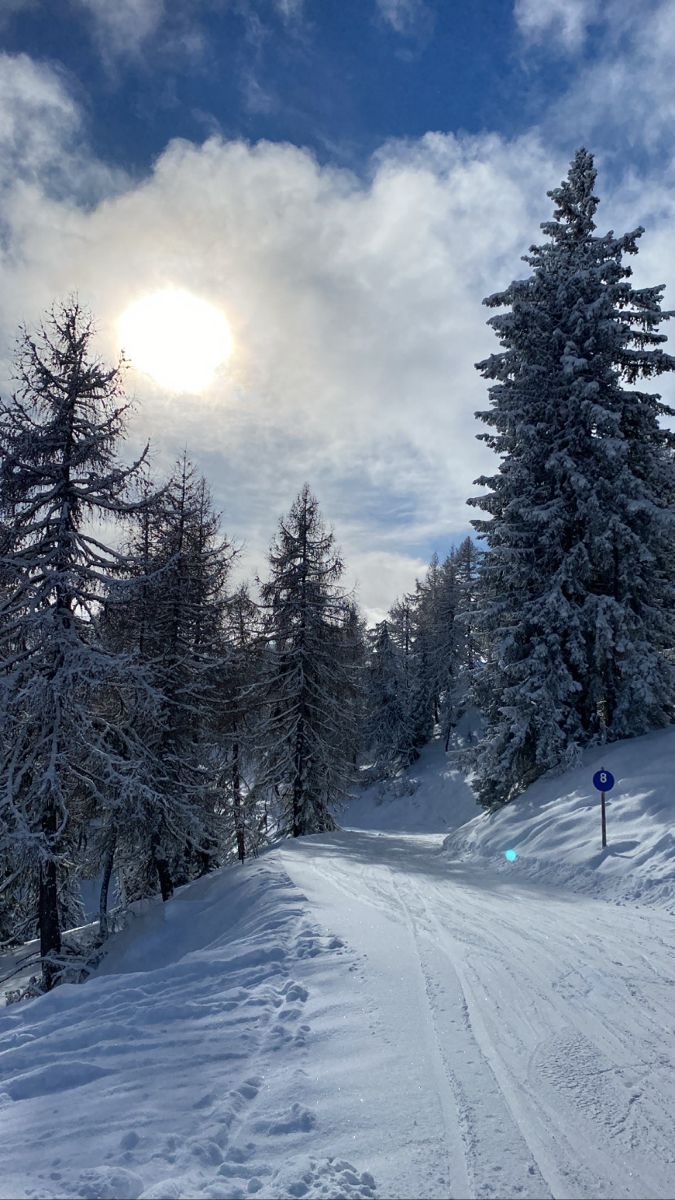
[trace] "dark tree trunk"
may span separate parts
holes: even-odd
[[[197,857],[199,864],[199,874],[201,878],[217,868],[218,863],[215,851],[215,846],[209,837],[208,845],[202,848],[197,851]]]
[[[159,850],[159,839],[156,835],[152,840],[151,847],[151,861],[158,878],[162,900],[165,902],[173,896],[173,883],[168,862],[164,856]]]
[[[40,938],[40,950],[42,962],[42,980],[44,991],[50,991],[54,984],[57,967],[53,958],[61,952],[61,936],[58,904],[57,865],[52,856],[40,865],[39,890],[39,907],[38,918]],[[48,849],[51,855],[54,849],[54,838],[57,827],[56,811],[50,807],[43,819],[43,831],[46,835]]]
[[[159,881],[162,900],[166,901],[172,897],[173,893],[173,885],[170,870],[166,859],[162,857],[154,857],[154,865]]]
[[[292,836],[297,837],[303,835],[305,830],[302,818],[305,758],[306,681],[303,673],[301,708],[297,727],[294,760],[294,777],[292,801]],[[300,625],[297,643],[299,650],[304,653],[306,638],[308,548],[307,543],[308,527],[307,508],[307,496],[304,492],[302,535],[301,605],[300,610]]]
[[[239,741],[233,741],[232,776],[233,800],[237,849],[239,861],[243,862],[246,856],[245,837],[242,808],[241,789],[240,754]]]
[[[301,715],[298,725],[294,762],[294,778],[292,800],[292,837],[302,836],[305,832],[302,821],[303,779],[304,753],[304,719]]]
[[[116,844],[116,835],[113,834],[108,845],[104,864],[104,868],[100,891],[99,912],[99,933],[102,940],[106,939],[108,935],[108,899],[109,887],[112,874]]]

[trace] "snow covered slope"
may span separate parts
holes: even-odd
[[[456,828],[474,817],[478,811],[475,798],[463,775],[454,764],[456,754],[445,755],[441,740],[435,740],[424,748],[419,759],[399,780],[377,783],[359,792],[344,813],[340,814],[341,825],[349,828],[406,833],[445,833]]]
[[[675,729],[668,729],[585,753],[583,765],[563,775],[542,779],[530,787],[527,792],[490,817],[480,814],[448,837],[445,845],[448,859],[487,863],[516,877],[525,877],[624,903],[654,904],[675,914]],[[601,849],[600,796],[591,783],[593,775],[601,766],[611,770],[617,782],[607,801],[607,848]],[[518,861],[507,862],[503,855],[508,848],[518,853]]]
[[[675,728],[587,752],[581,767],[540,780],[514,801],[490,816],[478,808],[469,784],[454,764],[455,754],[445,755],[441,741],[432,742],[402,779],[362,790],[342,818],[350,828],[405,833],[447,833],[445,846],[448,859],[466,861],[517,877],[524,877],[623,903],[651,904],[675,913]],[[607,800],[608,847],[601,849],[600,796],[591,783],[593,775],[601,766],[611,770],[617,781]],[[519,858],[511,863],[504,858],[506,849],[515,850]]]
[[[94,979],[0,1011],[0,1198],[111,1200],[269,1197],[273,1200],[458,1197],[673,1197],[675,1190],[675,925],[669,913],[628,902],[629,891],[666,904],[670,791],[665,781],[675,745],[671,731],[613,748],[603,760],[619,780],[609,815],[610,855],[596,862],[599,814],[587,783],[597,759],[562,779],[544,781],[491,820],[481,815],[446,836],[474,808],[470,791],[434,745],[410,773],[410,796],[383,797],[375,790],[357,799],[348,818],[363,827],[284,843],[242,867],[230,867],[183,888],[169,904],[150,903],[116,939]],[[502,847],[513,843],[522,857],[506,865]],[[563,862],[567,873],[562,888],[550,883]],[[582,891],[623,898],[623,908]]]
[[[334,1070],[339,1044],[321,1045],[337,1025],[342,989],[359,978],[360,965],[337,937],[316,926],[306,903],[274,853],[242,869],[230,868],[182,889],[170,904],[154,904],[115,940],[97,976],[83,986],[64,986],[35,1001],[5,1009],[0,1016],[0,1197],[85,1197],[94,1200],[206,1196],[371,1196],[373,1181],[365,1169],[362,1143],[355,1150],[349,1125],[333,1126],[333,1108],[324,1100],[331,1087],[316,1069]]]

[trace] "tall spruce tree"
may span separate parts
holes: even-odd
[[[265,754],[260,738],[265,700],[265,640],[259,607],[253,600],[246,585],[241,585],[230,598],[227,605],[225,626],[227,651],[218,683],[218,702],[216,712],[216,732],[220,757],[219,788],[226,829],[225,837],[235,841],[238,860],[243,862],[248,855],[256,853],[264,835],[265,819],[265,797],[259,799],[255,785],[255,766]]]
[[[103,592],[125,567],[125,559],[91,530],[92,518],[114,519],[129,512],[128,487],[141,470],[141,460],[127,467],[117,459],[117,446],[124,432],[127,407],[123,397],[120,368],[107,368],[92,354],[92,322],[76,300],[55,308],[34,336],[25,330],[20,339],[17,362],[18,392],[11,401],[0,404],[0,507],[3,527],[2,564],[0,713],[2,729],[0,768],[0,837],[15,870],[21,870],[25,895],[34,897],[45,990],[51,988],[56,977],[80,815],[87,802],[98,804],[133,787],[139,749],[132,729],[112,738],[111,692],[128,679],[132,667],[123,655],[102,648],[96,635],[96,619]]]
[[[341,665],[343,676],[342,704],[343,708],[342,733],[342,753],[344,760],[350,762],[354,770],[358,769],[360,756],[363,749],[365,706],[365,681],[366,639],[365,624],[354,599],[346,596],[340,621],[336,624],[332,635],[336,641],[335,658]]]
[[[438,672],[437,639],[438,629],[436,621],[438,572],[438,558],[434,555],[425,581],[416,580],[415,591],[411,598],[411,609],[413,636],[413,647],[411,687],[411,712],[416,746],[419,750],[431,739],[438,716]]]
[[[280,829],[295,836],[336,828],[334,815],[344,801],[355,778],[352,750],[357,734],[344,728],[353,718],[354,656],[346,635],[352,619],[352,605],[339,583],[344,567],[335,549],[333,534],[324,528],[317,500],[306,484],[283,521],[270,552],[270,578],[260,588],[267,611],[267,709],[261,779],[272,791]]]
[[[667,722],[672,714],[673,670],[663,651],[673,644],[673,467],[668,448],[673,438],[659,427],[659,416],[673,414],[655,394],[639,390],[635,382],[673,369],[675,362],[663,349],[661,287],[634,289],[624,257],[636,253],[641,227],[623,236],[595,236],[595,170],[592,157],[584,148],[576,153],[566,180],[551,192],[555,216],[541,226],[547,239],[525,257],[533,273],[484,301],[489,307],[509,309],[490,320],[503,349],[477,366],[492,384],[489,410],[477,414],[493,431],[480,435],[502,458],[497,474],[477,480],[489,492],[470,501],[491,515],[473,523],[489,546],[482,568],[480,624],[488,658],[480,682],[488,726],[475,758],[480,802],[491,807],[510,798],[548,768],[573,762],[583,744],[638,734]]]
[[[470,675],[477,669],[481,658],[481,648],[476,626],[476,614],[480,574],[481,552],[470,537],[466,537],[448,559],[447,564],[452,567],[453,579],[453,586],[456,592],[456,616],[461,627],[460,638],[460,657],[462,666]]]
[[[388,613],[388,634],[396,649],[399,664],[403,706],[412,741],[411,763],[419,757],[419,749],[428,739],[431,734],[431,725],[428,708],[428,690],[425,680],[421,680],[421,675],[417,641],[417,602],[420,594],[417,588],[414,593],[407,593],[395,601]]]
[[[475,703],[475,697],[482,675],[482,653],[477,627],[477,617],[480,553],[472,539],[468,537],[451,552],[443,565],[448,608],[452,618],[450,637],[451,645],[448,657],[449,667],[442,705],[441,723],[447,751],[454,728],[461,718]]]
[[[145,749],[146,788],[123,810],[111,810],[108,842],[117,848],[117,864],[126,900],[153,893],[158,883],[163,899],[169,899],[176,885],[217,863],[218,830],[214,746],[220,735],[216,728],[223,673],[227,671],[225,632],[226,587],[232,558],[232,547],[218,532],[218,522],[207,486],[185,455],[164,488],[144,505],[133,524],[128,550],[131,571],[107,594],[105,637],[110,644],[126,651],[144,670],[157,704],[151,720],[135,724]]]
[[[415,759],[414,735],[409,708],[409,695],[405,685],[400,650],[392,638],[388,621],[384,619],[370,631],[366,695],[364,742],[371,761],[371,774],[376,779],[395,777]]]

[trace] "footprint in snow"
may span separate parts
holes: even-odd
[[[279,1117],[272,1121],[258,1121],[255,1126],[256,1132],[279,1136],[294,1132],[309,1132],[316,1123],[316,1118],[310,1111],[304,1108],[299,1103],[294,1103],[289,1113]]]
[[[193,1142],[190,1147],[190,1154],[193,1159],[206,1165],[211,1166],[217,1165],[222,1160],[222,1148],[214,1141],[210,1140]]]
[[[310,1158],[308,1168],[300,1178],[287,1185],[285,1191],[295,1200],[302,1200],[306,1197],[340,1197],[340,1200],[374,1200],[377,1195],[375,1180],[369,1172],[359,1173],[357,1168],[345,1160],[338,1160],[332,1157],[322,1161]]]
[[[248,1101],[253,1100],[257,1095],[260,1089],[263,1080],[259,1077],[255,1076],[248,1079],[236,1089],[236,1093]]]
[[[285,998],[286,1002],[294,1002],[305,1003],[309,996],[308,990],[300,984],[289,980],[287,984],[282,989],[282,993]]]
[[[142,1192],[137,1200],[180,1200],[185,1195],[184,1186],[179,1180],[172,1178],[166,1178],[151,1185]]]
[[[315,957],[327,950],[339,951],[346,949],[345,942],[340,938],[336,936],[318,934],[315,930],[308,929],[300,932],[297,938],[296,954],[300,958]]]
[[[119,1166],[101,1166],[88,1169],[81,1172],[73,1188],[72,1194],[85,1200],[137,1200],[143,1189],[143,1179],[137,1174]]]

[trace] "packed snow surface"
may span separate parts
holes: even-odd
[[[649,845],[659,886],[640,890],[652,907],[630,901],[630,875],[649,878],[649,858],[637,848],[618,850],[621,905],[592,892],[587,876],[612,877],[596,854],[600,820],[584,767],[556,781],[546,780],[491,821],[474,813],[467,787],[436,745],[392,794],[374,788],[357,800],[347,818],[357,828],[284,843],[244,866],[228,868],[188,886],[166,905],[150,903],[115,940],[97,975],[84,986],[65,986],[29,1004],[9,1006],[0,1017],[0,1196],[93,1198],[266,1197],[672,1197],[675,1193],[675,928],[663,906],[667,854],[657,834]],[[618,776],[607,828],[625,841],[648,837],[648,810],[666,831],[671,785],[665,774],[675,746],[668,732],[614,748],[604,764]],[[564,859],[570,880],[561,888],[546,877]],[[520,856],[508,865],[500,848],[504,839]],[[469,817],[471,823],[442,845],[450,827]],[[591,804],[587,838],[576,829]],[[555,787],[562,802],[559,816],[552,811]],[[547,823],[555,841],[551,851],[543,834]],[[528,854],[538,862],[528,878]]]

